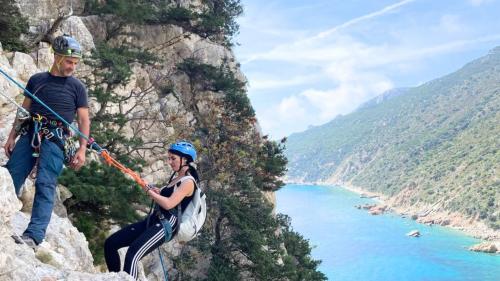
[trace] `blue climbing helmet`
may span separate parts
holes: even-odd
[[[197,153],[195,147],[190,142],[184,141],[180,141],[170,145],[170,147],[168,151],[175,154],[179,154],[187,158],[191,161],[195,161],[197,156]]]
[[[63,35],[55,38],[52,44],[52,47],[55,53],[59,55],[71,57],[80,58],[82,57],[82,49],[80,44],[73,38],[67,35]]]

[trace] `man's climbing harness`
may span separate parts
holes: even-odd
[[[55,122],[61,122],[61,126],[64,125],[68,130],[70,129],[80,137],[88,141],[88,148],[97,152],[104,160],[107,164],[117,168],[124,173],[130,175],[141,187],[145,187],[147,184],[138,174],[124,166],[112,157],[107,150],[101,147],[91,138],[83,133],[77,128],[68,122],[37,97],[29,91],[0,68],[0,73],[7,79],[19,88],[24,91],[24,93],[44,107],[57,118]],[[51,122],[54,120],[49,120],[45,121],[44,117],[34,116],[35,126],[34,130],[38,132],[41,130],[43,131],[43,127],[36,123]],[[25,119],[29,119],[29,115],[28,111],[19,105],[13,100],[5,95],[1,95],[6,97],[18,107],[18,111],[24,112],[22,116],[28,115]],[[32,142],[32,146],[39,146],[42,140],[42,136],[38,134],[34,135]],[[60,130],[55,130],[55,133],[49,130],[47,133],[49,135],[53,134],[58,136],[64,132]],[[40,152],[35,151],[35,156]],[[70,153],[68,152],[65,151],[65,155]],[[74,147],[69,150],[76,149]]]
[[[40,151],[43,138],[44,139],[51,141],[57,145],[64,153],[64,164],[70,164],[74,158],[77,149],[75,143],[71,137],[71,131],[65,127],[63,123],[59,121],[50,119],[39,114],[35,114],[30,119],[25,120],[20,124],[16,124],[16,130],[19,135],[31,134],[31,145],[33,149],[32,157],[36,158],[36,164],[34,165],[34,169],[30,176],[34,179],[36,176],[36,171],[38,166]]]
[[[26,134],[32,130],[32,137],[31,144],[34,150],[33,157],[39,157],[39,152],[41,144],[42,139],[46,139],[52,141],[58,145],[64,151],[64,140],[69,137],[70,133],[68,129],[64,127],[62,122],[55,120],[51,120],[46,117],[39,114],[35,114],[31,119],[24,122],[21,126],[21,128],[18,133],[22,135]]]

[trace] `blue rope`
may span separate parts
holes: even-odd
[[[31,97],[33,99],[37,102],[43,106],[53,114],[60,120],[79,135],[80,136],[90,142],[90,148],[93,148],[95,145],[95,150],[99,153],[103,150],[98,144],[90,140],[90,138],[83,133],[78,129],[73,126],[58,114],[54,111],[47,105],[29,91],[0,68],[0,73]]]
[[[164,275],[164,277],[165,281],[168,281],[168,277],[167,270],[164,263],[162,255],[160,248],[158,248],[158,252]]]

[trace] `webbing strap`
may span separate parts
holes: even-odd
[[[101,155],[108,165],[110,165],[115,167],[121,171],[131,176],[141,187],[145,187],[147,184],[139,175],[116,160],[110,156],[107,150],[102,150]]]
[[[173,231],[169,221],[165,220],[160,220],[161,223],[164,229],[165,235],[165,242],[168,242],[172,236]],[[160,262],[162,266],[162,268],[164,275],[165,281],[168,281],[168,272],[166,268],[160,248],[157,248],[160,259]]]

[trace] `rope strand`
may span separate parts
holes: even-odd
[[[142,179],[139,175],[116,160],[110,156],[108,151],[99,146],[93,139],[83,133],[64,119],[47,105],[29,91],[0,68],[0,73],[19,88],[25,92],[28,96],[36,101],[43,106],[53,114],[66,125],[79,135],[81,137],[87,140],[89,145],[89,148],[94,150],[104,159],[107,164],[112,166],[129,175],[142,187],[144,187],[147,185],[146,181]],[[10,101],[23,110],[25,111],[27,110],[20,106],[14,101],[8,97]]]

